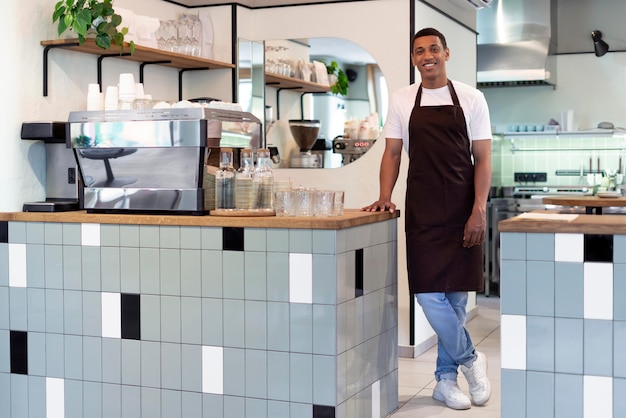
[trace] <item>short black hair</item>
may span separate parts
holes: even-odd
[[[417,38],[427,36],[435,36],[439,38],[444,48],[447,49],[447,42],[445,36],[441,32],[436,29],[428,27],[429,28],[424,28],[418,31],[414,36],[411,43],[411,51],[412,53],[414,43]]]

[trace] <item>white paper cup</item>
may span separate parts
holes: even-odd
[[[118,100],[119,102],[118,93],[118,86],[108,86],[106,90],[104,105],[104,110],[118,110]]]

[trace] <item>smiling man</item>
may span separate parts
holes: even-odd
[[[438,337],[438,355],[435,372],[437,384],[432,396],[452,409],[467,409],[473,405],[483,405],[490,399],[491,387],[486,375],[487,360],[485,355],[475,350],[470,334],[465,327],[468,292],[483,290],[483,243],[486,231],[486,206],[491,178],[491,127],[488,107],[483,94],[469,85],[447,79],[446,63],[451,57],[444,35],[434,28],[425,28],[416,33],[412,40],[411,61],[421,75],[421,83],[402,88],[393,94],[385,127],[386,145],[380,168],[380,188],[378,200],[362,209],[366,211],[395,210],[396,206],[391,200],[392,191],[398,178],[402,149],[407,151],[409,158],[405,215],[406,248],[409,286]],[[457,383],[459,366],[468,381],[470,397],[461,391]]]

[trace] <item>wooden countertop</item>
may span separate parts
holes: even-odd
[[[500,232],[520,232],[543,233],[575,233],[598,234],[619,235],[626,234],[626,216],[613,214],[609,215],[575,214],[569,214],[559,213],[556,211],[545,210],[543,211],[534,211],[498,222],[498,228]]]
[[[400,211],[390,212],[363,212],[357,209],[346,209],[343,216],[331,217],[278,217],[274,216],[256,217],[194,216],[168,215],[120,214],[110,214],[88,213],[84,211],[54,212],[0,212],[0,221],[51,222],[78,223],[123,224],[158,225],[203,226],[263,228],[314,229],[337,230],[384,221],[399,217]]]
[[[541,201],[545,204],[551,204],[565,206],[574,206],[597,207],[621,207],[626,206],[626,197],[619,197],[613,198],[606,197],[606,198],[595,196],[554,196],[550,197],[544,197]]]

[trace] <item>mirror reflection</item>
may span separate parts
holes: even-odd
[[[265,105],[266,145],[277,147],[282,161],[275,167],[290,168],[337,168],[355,161],[368,151],[378,138],[387,110],[388,91],[384,77],[375,61],[362,47],[342,38],[318,38],[265,41]]]

